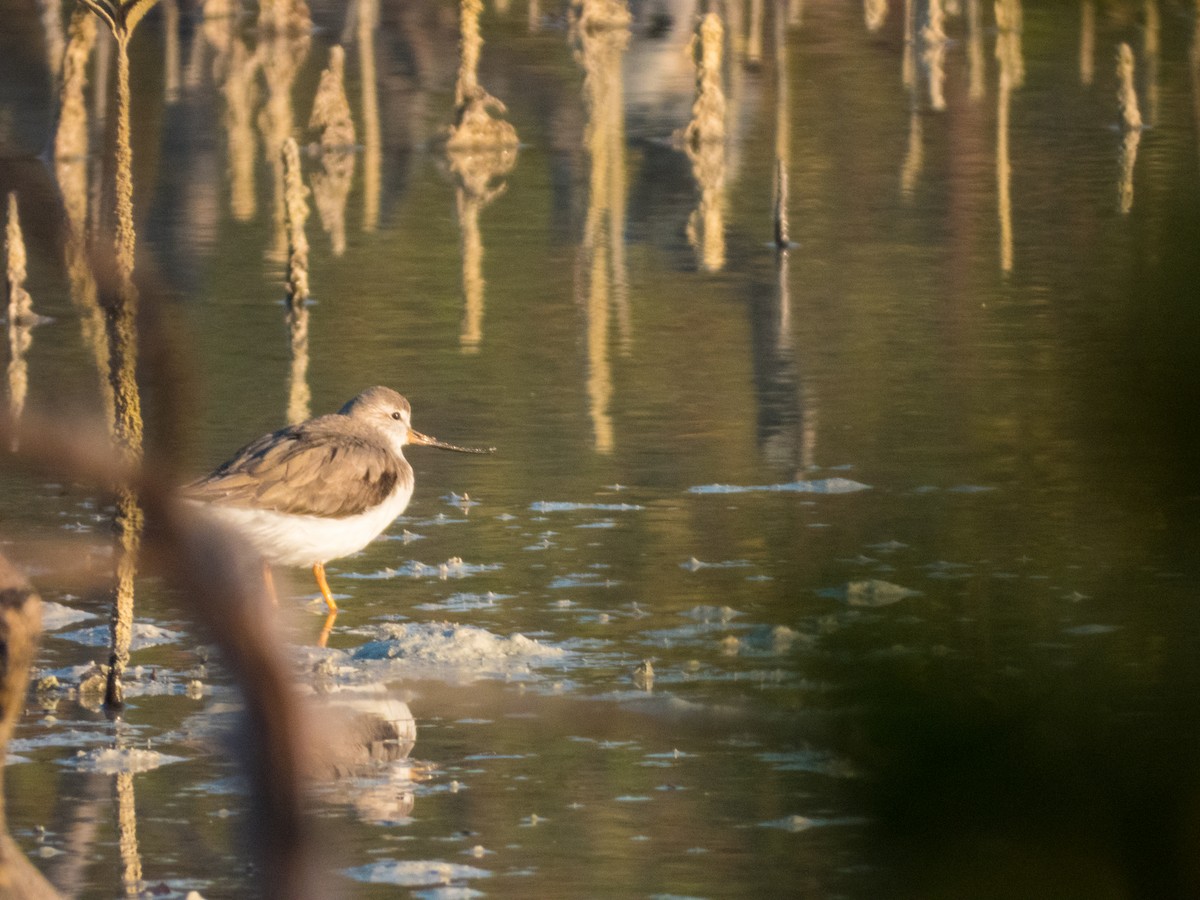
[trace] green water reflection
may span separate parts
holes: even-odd
[[[294,359],[285,320],[265,75],[254,65],[294,61],[292,88],[273,98],[272,121],[304,122],[332,40],[346,40],[346,90],[365,147],[346,201],[345,249],[337,255],[313,216],[306,376],[314,414],[332,410],[369,384],[389,384],[412,400],[415,428],[453,442],[500,447],[485,460],[412,451],[418,490],[405,518],[360,555],[328,566],[342,609],[330,647],[354,652],[386,622],[454,622],[568,651],[541,663],[382,670],[417,718],[416,771],[321,787],[314,802],[332,872],[397,861],[437,861],[487,871],[451,879],[487,896],[1180,897],[1198,895],[1197,616],[1198,201],[1195,7],[1185,2],[765,4],[765,28],[789,14],[787,108],[779,109],[771,40],[754,66],[744,37],[760,3],[715,3],[725,22],[724,263],[707,272],[687,229],[704,191],[676,134],[688,124],[695,86],[687,44],[701,9],[693,3],[636,4],[628,29],[601,3],[582,26],[561,4],[498,4],[485,10],[480,75],[523,141],[496,197],[465,214],[436,138],[453,111],[458,18],[450,5],[354,3],[356,16],[378,16],[369,55],[341,4],[315,3],[306,53],[258,45],[252,29],[184,7],[181,93],[167,104],[162,15],[148,16],[133,44],[139,241],[169,286],[182,366],[195,375],[184,468],[198,474],[286,419]],[[130,698],[124,735],[182,760],[134,777],[144,884],[229,897],[248,883],[240,835],[245,801],[224,750],[207,733],[235,697],[217,659],[200,666],[185,605],[149,578],[139,587],[139,617],[183,637],[133,654],[172,690]],[[67,698],[50,717],[31,705],[7,773],[9,822],[19,843],[65,892],[104,898],[123,891],[113,779],[70,765],[75,752],[111,743],[114,725]],[[102,407],[63,275],[45,251],[31,259],[27,288],[45,316],[28,353],[28,408],[94,418]],[[25,177],[15,158],[45,146],[52,104],[39,19],[21,4],[4,3],[0,85],[4,189]],[[3,514],[13,559],[39,559],[32,542],[102,540],[106,525],[83,491],[6,472]],[[1123,161],[1114,52],[1122,40],[1134,48],[1148,129]],[[783,264],[771,246],[777,121],[789,120],[790,249]],[[45,566],[32,572],[46,599],[103,616],[78,571]],[[39,663],[49,671],[86,663],[103,650],[47,635]],[[319,630],[318,606],[292,602],[298,646]],[[395,896],[396,887],[335,878],[346,896]],[[836,478],[868,487],[844,494],[795,490]],[[651,690],[633,674],[645,659],[654,667]],[[315,659],[297,649],[304,680]]]

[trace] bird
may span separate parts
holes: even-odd
[[[250,442],[210,473],[182,488],[183,497],[243,537],[262,559],[268,590],[274,596],[271,566],[310,567],[329,614],[319,643],[324,644],[338,609],[327,583],[325,563],[358,552],[376,538],[407,508],[414,490],[414,473],[403,452],[405,446],[418,445],[466,453],[492,453],[496,448],[472,448],[446,443],[412,429],[410,401],[390,387],[376,386],[364,390],[335,412],[290,425]]]

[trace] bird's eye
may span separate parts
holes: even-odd
[[[399,420],[402,418],[402,414],[398,411],[391,412],[391,417],[395,420]]]

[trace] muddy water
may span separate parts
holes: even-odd
[[[787,94],[769,3],[760,44],[746,39],[757,4],[717,4],[725,19],[725,144],[701,159],[676,140],[692,112],[691,4],[637,7],[631,27],[575,33],[559,5],[498,4],[484,12],[479,84],[502,101],[522,143],[511,158],[448,162],[433,142],[453,109],[458,25],[448,7],[384,3],[368,44],[338,4],[315,4],[312,39],[282,46],[185,12],[178,56],[165,52],[163,19],[148,17],[133,45],[139,237],[168,287],[181,369],[191,375],[183,467],[199,475],[253,436],[281,426],[306,388],[315,415],[378,382],[408,395],[419,431],[500,451],[479,459],[414,448],[417,493],[405,516],[361,554],[328,566],[341,611],[326,651],[311,646],[324,618],[307,573],[280,574],[298,681],[337,696],[382,700],[417,732],[408,756],[316,786],[312,803],[334,889],[346,896],[671,897],[1068,896],[1187,895],[1200,875],[1173,851],[1195,811],[1196,508],[1197,155],[1191,6],[1181,3],[962,3],[893,3],[876,31],[877,5],[797,2],[783,32]],[[234,896],[248,885],[245,788],[221,736],[239,702],[228,673],[195,633],[185,599],[143,579],[128,709],[117,724],[64,688],[33,702],[19,726],[6,774],[10,825],[18,842],[63,891],[92,898],[153,889],[163,896]],[[107,613],[89,571],[104,570],[105,502],[76,487],[5,473],[5,552],[28,563],[51,609],[38,667],[70,687],[105,651]],[[291,339],[281,303],[285,245],[267,145],[290,127],[302,136],[330,44],[342,36],[358,149],[343,191],[317,155],[304,162],[325,205],[309,219],[311,297],[306,343]],[[26,351],[29,409],[98,416],[97,383],[63,276],[45,254],[32,260],[27,287],[44,316]],[[41,149],[51,117],[40,22],[16,11],[3,95],[10,152]],[[1120,131],[1115,54],[1121,40],[1134,48],[1145,131]],[[769,247],[780,147],[789,182],[789,252]],[[150,440],[169,443],[148,402]]]

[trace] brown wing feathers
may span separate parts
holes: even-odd
[[[184,494],[198,500],[235,506],[265,508],[292,514],[344,517],[354,515],[380,503],[411,470],[401,458],[343,427],[335,431],[323,427],[320,419],[283,429],[251,443],[213,473],[187,487]]]

